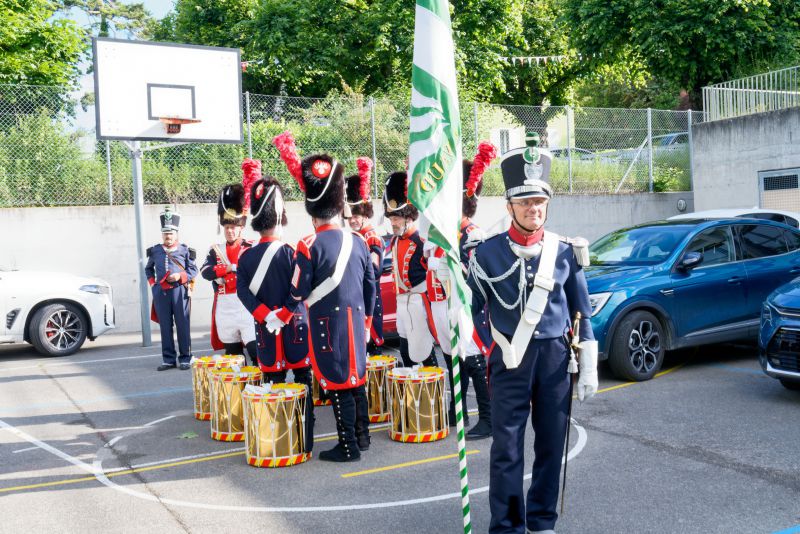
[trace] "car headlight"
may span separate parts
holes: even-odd
[[[772,324],[772,310],[770,306],[765,302],[762,309],[762,324]]]
[[[84,285],[79,288],[79,290],[91,293],[100,294],[110,294],[110,287],[105,285],[93,284],[89,285]]]
[[[603,308],[610,298],[612,294],[611,292],[605,292],[601,293],[590,294],[589,298],[592,309],[592,316],[595,316]]]

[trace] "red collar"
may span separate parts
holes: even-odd
[[[413,226],[400,236],[401,239],[406,239],[410,238],[413,234],[417,232],[417,230],[415,226]]]
[[[472,223],[469,217],[462,217],[461,221],[461,225],[460,228],[463,233],[463,230],[470,226]]]
[[[366,226],[361,226],[363,227],[359,230],[358,231],[360,234],[365,235],[370,231],[372,230],[372,227],[368,225]]]
[[[543,227],[529,235],[524,235],[519,231],[516,228],[512,223],[508,231],[508,234],[512,241],[523,246],[531,246],[541,241],[544,233],[544,229]]]
[[[338,226],[332,223],[328,223],[320,226],[315,229],[315,233],[320,233],[325,231],[338,229]]]
[[[240,238],[231,243],[227,243],[226,241],[226,247],[229,248],[234,248],[239,247],[242,243],[243,240]]]
[[[276,241],[279,239],[275,236],[262,236],[259,241],[259,243],[266,243]]]

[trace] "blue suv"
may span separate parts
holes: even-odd
[[[592,324],[601,352],[601,359],[607,359],[616,377],[637,381],[649,380],[659,371],[666,350],[734,340],[757,339],[761,309],[766,298],[772,291],[800,274],[800,230],[775,222],[753,219],[732,218],[712,220],[675,220],[654,222],[615,231],[599,239],[590,246],[591,265],[585,269],[592,305]]]
[[[773,291],[764,303],[762,310],[759,338],[759,360],[763,370],[767,375],[779,380],[784,387],[791,390],[800,391],[800,277]]]

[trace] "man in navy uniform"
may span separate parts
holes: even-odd
[[[159,372],[179,366],[181,370],[188,370],[190,366],[191,352],[190,319],[191,297],[190,288],[197,274],[197,268],[195,264],[196,251],[183,244],[178,242],[178,234],[180,215],[167,208],[160,215],[162,238],[162,244],[147,248],[148,261],[144,271],[152,290],[153,304],[150,317],[159,323],[161,335],[162,353],[163,363],[156,368]],[[176,354],[173,336],[173,321],[177,332],[178,343],[180,354]]]
[[[240,257],[237,275],[237,295],[252,316],[250,327],[255,333],[258,364],[264,375],[264,382],[286,382],[287,370],[291,369],[296,383],[307,385],[305,424],[306,438],[306,452],[311,452],[313,445],[314,417],[311,396],[312,385],[307,316],[305,306],[299,306],[286,324],[275,333],[268,331],[265,321],[271,311],[282,307],[289,297],[291,278],[295,268],[294,249],[280,240],[281,228],[286,227],[287,221],[282,186],[273,178],[268,176],[255,182],[252,187],[251,200],[251,227],[262,236],[258,243]]]
[[[547,153],[538,149],[535,137],[527,136],[528,147],[507,152],[500,163],[506,190],[507,209],[512,219],[509,229],[488,239],[477,247],[470,261],[469,285],[473,294],[472,310],[478,323],[481,310],[488,304],[491,330],[495,344],[489,359],[493,443],[490,455],[490,533],[552,533],[558,516],[556,510],[571,388],[568,372],[578,372],[577,363],[572,359],[568,342],[571,322],[580,311],[580,372],[576,392],[581,402],[597,391],[597,345],[590,326],[591,306],[582,267],[588,265],[588,252],[585,240],[567,240],[543,229],[552,192],[546,180],[550,161]],[[532,483],[526,498],[523,494],[524,431],[530,413],[535,434]]]
[[[383,311],[380,287],[380,279],[382,274],[384,249],[383,239],[378,234],[371,224],[371,219],[374,215],[372,203],[370,197],[370,180],[373,163],[368,157],[359,157],[357,161],[358,174],[346,177],[346,200],[350,213],[348,220],[351,229],[359,233],[364,239],[369,247],[374,273],[376,286],[375,301],[367,350],[369,354],[380,354],[384,342],[383,333]]]
[[[277,330],[287,323],[293,312],[304,305],[308,306],[313,369],[321,387],[330,393],[337,425],[338,443],[334,448],[320,453],[319,460],[339,462],[360,460],[360,452],[369,447],[368,410],[365,388],[366,374],[366,345],[375,299],[375,283],[372,262],[367,244],[359,234],[341,228],[337,222],[345,206],[344,170],[342,165],[327,154],[314,154],[300,160],[291,133],[285,132],[273,140],[289,170],[305,194],[305,206],[315,228],[315,233],[301,240],[297,247],[289,297],[283,309],[271,311],[265,321],[269,330]]]
[[[237,271],[240,257],[253,246],[253,242],[242,238],[242,230],[246,223],[249,204],[249,193],[244,189],[251,185],[254,180],[260,178],[260,163],[247,158],[242,165],[244,176],[242,184],[230,184],[223,187],[218,198],[218,218],[226,242],[211,246],[204,263],[200,269],[201,276],[212,283],[214,294],[211,322],[211,345],[214,350],[224,349],[226,354],[244,354],[246,348],[252,365],[257,365],[256,354],[255,332],[252,323],[252,318],[237,296]]]

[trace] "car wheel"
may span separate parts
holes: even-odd
[[[658,372],[662,365],[665,351],[665,344],[664,329],[660,322],[652,313],[641,310],[632,312],[624,317],[618,326],[613,336],[609,359],[609,364],[613,372],[618,378],[636,381],[650,380]]]
[[[779,380],[782,385],[787,389],[794,391],[800,391],[800,381],[795,381],[787,379],[781,378]]]
[[[88,322],[82,311],[73,305],[67,304],[51,304],[39,309],[32,318],[29,328],[29,337],[36,350],[45,356],[66,356],[72,354],[81,348],[88,334]]]

